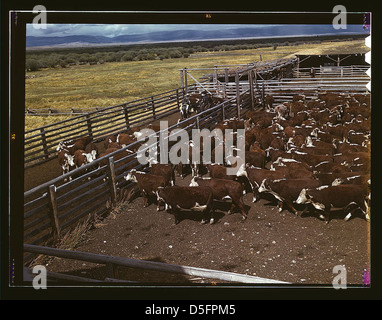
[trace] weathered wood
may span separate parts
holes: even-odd
[[[290,284],[287,282],[242,274],[202,268],[178,265],[149,261],[140,260],[103,255],[91,253],[60,249],[24,244],[24,252],[28,252],[70,259],[102,264],[112,264],[125,267],[147,270],[164,272],[189,275],[193,276],[213,279],[217,279],[225,281],[244,283],[269,284]]]
[[[237,116],[239,120],[240,118],[240,87],[239,78],[239,74],[237,71],[235,75],[236,91],[236,96],[237,112]]]
[[[52,237],[57,240],[60,236],[60,228],[58,216],[57,202],[56,197],[56,189],[55,185],[50,185],[48,189],[49,196],[50,202],[49,201],[50,205],[49,215],[51,223],[52,231]]]
[[[111,194],[111,198],[112,206],[115,207],[117,202],[117,195],[116,180],[114,162],[114,157],[112,156],[108,158],[108,169],[110,188]]]
[[[41,138],[45,159],[48,159],[49,156],[47,144],[45,132],[44,128],[41,128],[40,130],[41,134]]]

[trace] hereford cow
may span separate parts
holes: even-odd
[[[194,177],[191,182],[189,186],[205,186],[210,187],[213,193],[213,198],[216,200],[221,200],[226,197],[230,197],[232,201],[232,205],[227,214],[232,214],[236,204],[236,206],[240,209],[242,216],[243,221],[247,218],[247,214],[245,208],[243,200],[243,189],[242,185],[238,182],[234,181],[228,181],[224,179],[208,178],[202,178]]]
[[[136,169],[132,169],[124,178],[128,181],[132,181],[137,183],[139,190],[144,200],[144,207],[147,207],[149,204],[149,198],[151,195],[155,195],[159,187],[165,187],[167,183],[166,178],[162,176],[150,174],[143,172],[136,171]],[[157,212],[160,208],[159,202],[157,205]]]
[[[315,188],[320,186],[320,182],[318,180],[307,178],[309,179],[280,179],[278,180],[264,179],[261,184],[258,190],[260,192],[266,192],[271,194],[278,200],[278,204],[279,212],[283,211],[283,205],[286,204],[297,216],[297,211],[292,204],[295,203],[302,189],[307,188]]]
[[[74,156],[70,154],[68,150],[64,149],[63,149],[59,152],[58,156],[58,160],[59,164],[62,169],[63,173],[63,175],[67,173],[72,169],[75,167]],[[69,180],[71,180],[71,177],[69,177]],[[63,181],[67,181],[67,179],[66,179]]]
[[[158,204],[163,203],[167,205],[172,211],[175,217],[175,224],[180,223],[179,214],[180,209],[191,209],[192,211],[196,211],[203,212],[202,224],[206,223],[207,219],[210,218],[210,224],[214,224],[213,205],[213,193],[211,188],[203,186],[193,187],[169,186],[171,187],[159,187],[157,193],[157,198]]]
[[[328,224],[330,220],[330,212],[336,210],[342,210],[348,213],[345,218],[346,221],[349,220],[354,211],[359,210],[363,213],[366,219],[369,220],[368,209],[368,200],[370,197],[368,189],[363,186],[351,185],[339,185],[335,186],[324,186],[316,188],[306,189],[307,188],[302,189],[296,203],[301,204],[312,204],[314,208],[322,212],[319,216],[321,219],[325,219]]]

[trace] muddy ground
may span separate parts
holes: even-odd
[[[118,213],[109,215],[100,225],[87,233],[84,240],[75,250],[107,255],[213,269],[240,273],[289,282],[294,284],[331,285],[334,277],[333,268],[337,265],[345,265],[347,274],[347,284],[363,285],[364,269],[369,268],[369,223],[361,217],[355,217],[347,222],[343,220],[345,214],[337,213],[328,225],[311,212],[298,217],[286,209],[279,213],[271,194],[252,204],[252,192],[243,197],[249,211],[247,220],[243,222],[239,211],[231,215],[226,214],[230,204],[229,200],[217,204],[215,224],[201,225],[201,213],[185,211],[179,224],[175,225],[173,215],[164,211],[157,212],[155,203],[143,209],[143,200],[139,196],[129,204],[125,203],[120,206]],[[118,276],[126,280],[148,283],[208,283],[212,281],[195,277],[175,276],[162,273],[140,272],[125,268],[119,270]],[[84,262],[56,259],[47,266],[48,271],[60,272],[103,280],[106,276],[104,266]],[[188,185],[192,177],[188,176],[183,180],[177,177],[176,183],[180,185]]]

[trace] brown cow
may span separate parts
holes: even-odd
[[[175,217],[175,224],[180,223],[179,214],[180,209],[191,209],[192,211],[196,211],[203,212],[202,224],[206,223],[207,219],[210,218],[210,224],[214,224],[213,203],[213,193],[211,188],[203,186],[193,187],[169,186],[171,187],[159,187],[157,193],[157,198],[158,204],[163,203],[169,207],[172,211]]]
[[[191,181],[190,186],[205,186],[210,187],[213,193],[213,198],[216,200],[221,200],[227,196],[231,198],[232,202],[231,208],[229,209],[228,214],[234,213],[233,212],[235,205],[240,209],[242,216],[243,220],[247,219],[247,214],[245,208],[243,200],[243,189],[242,185],[238,182],[234,181],[228,181],[224,179],[208,178],[202,178],[194,177]]]

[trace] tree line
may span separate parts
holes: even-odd
[[[302,39],[290,38],[284,38],[282,43],[278,38],[263,40],[258,39],[207,41],[200,41],[168,43],[142,44],[97,47],[32,50],[26,50],[26,63],[25,67],[26,71],[35,71],[44,68],[63,68],[76,65],[89,64],[101,64],[111,62],[138,61],[147,60],[158,60],[182,58],[187,58],[192,54],[198,52],[229,51],[235,50],[254,49],[268,47],[272,47],[275,51],[278,46],[298,45],[306,43],[320,43],[325,38],[314,36],[316,37]],[[333,42],[340,39],[329,39]]]

